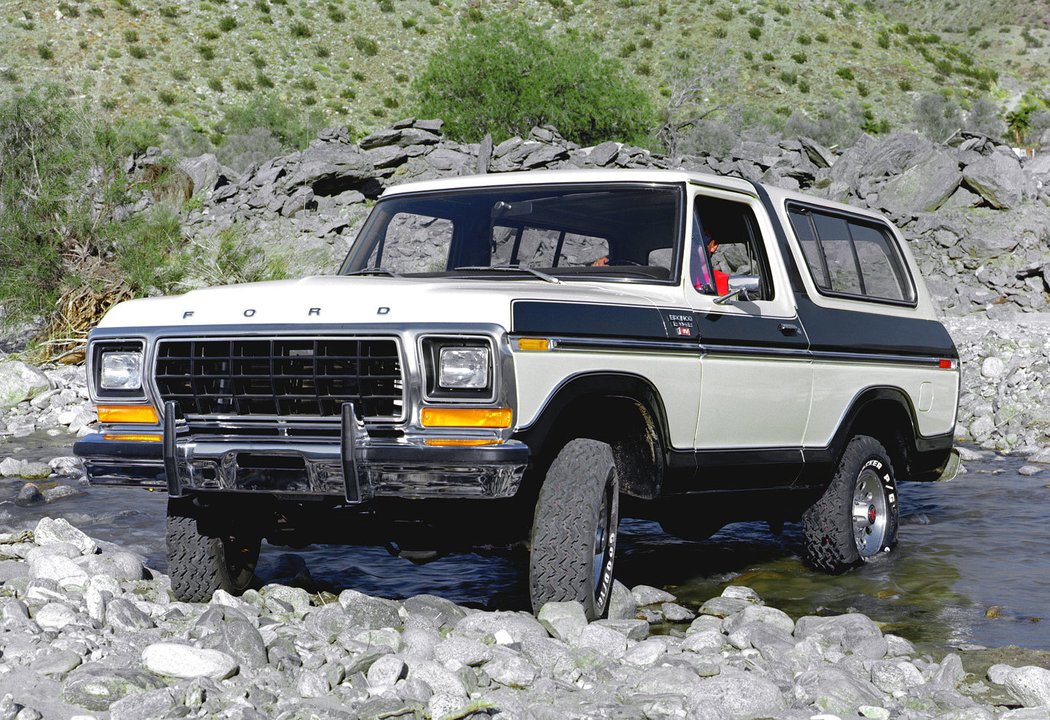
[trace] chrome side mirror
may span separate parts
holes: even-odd
[[[761,282],[759,277],[754,275],[739,275],[728,277],[729,293],[718,297],[714,300],[715,304],[722,305],[727,304],[733,300],[748,301],[759,298],[761,291]]]

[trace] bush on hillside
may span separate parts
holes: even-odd
[[[993,138],[998,138],[1006,132],[1006,126],[1001,116],[1000,108],[993,102],[986,98],[978,98],[973,104],[964,124],[967,130],[983,134]]]
[[[824,145],[845,147],[854,144],[863,132],[868,121],[863,107],[857,102],[853,102],[846,106],[839,105],[828,108],[815,118],[811,117],[801,110],[794,111],[785,123],[783,131],[786,136],[809,137]]]
[[[324,117],[317,111],[309,113],[298,111],[292,106],[273,95],[260,95],[252,98],[245,103],[231,106],[226,109],[219,127],[220,133],[228,139],[233,136],[246,135],[256,129],[266,129],[288,150],[305,148],[324,125]]]
[[[935,142],[943,142],[950,138],[953,134],[963,127],[962,115],[959,106],[952,100],[942,95],[935,93],[927,93],[920,96],[916,101],[914,106],[913,123],[916,130]]]
[[[587,145],[609,140],[641,142],[655,123],[656,114],[652,102],[615,59],[602,57],[578,38],[549,38],[522,19],[501,14],[465,28],[433,54],[414,87],[417,98],[415,115],[444,118],[446,134],[460,141],[478,141],[489,132],[497,142],[512,136],[525,136],[532,127],[547,124],[555,126],[566,138]]]

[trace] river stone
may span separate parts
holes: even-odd
[[[423,616],[431,619],[441,628],[452,628],[467,615],[461,608],[451,601],[437,596],[426,594],[422,594],[408,598],[400,604],[407,616]]]
[[[1032,465],[1024,465],[1018,469],[1018,474],[1024,476],[1033,476],[1041,472],[1042,468],[1038,466]]]
[[[109,708],[110,720],[152,720],[159,718],[172,717],[168,713],[174,708],[176,704],[172,688],[160,688],[160,689],[128,695],[111,704]]]
[[[319,698],[327,696],[330,692],[331,688],[325,676],[313,669],[302,669],[296,682],[296,691],[301,698]]]
[[[709,615],[721,618],[726,618],[745,609],[750,603],[743,599],[721,596],[706,600],[700,609],[701,615]]]
[[[617,580],[614,580],[612,586],[607,617],[613,620],[626,619],[634,619],[637,611],[637,604],[631,591],[625,586]]]
[[[658,604],[675,602],[676,598],[674,595],[663,590],[647,585],[638,585],[631,589],[631,593],[638,606],[654,605]]]
[[[845,652],[850,652],[853,646],[868,638],[881,636],[881,632],[876,624],[867,616],[857,613],[828,617],[806,616],[799,619],[795,626],[794,636],[799,640],[814,637],[827,646],[839,648]]]
[[[106,711],[112,703],[130,694],[162,688],[164,683],[148,673],[139,670],[122,668],[107,668],[92,664],[79,667],[71,673],[63,688],[63,699],[68,703],[93,711]]]
[[[986,378],[993,379],[1001,377],[1005,370],[1005,363],[1001,358],[994,356],[990,356],[983,361],[981,367],[981,375]]]
[[[132,633],[154,627],[152,618],[127,599],[121,597],[117,597],[106,604],[105,617],[106,624],[115,630],[128,633]]]
[[[31,483],[26,483],[20,490],[16,498],[16,503],[20,506],[28,506],[46,502],[46,500],[38,485]]]
[[[237,662],[227,654],[220,651],[200,648],[169,642],[160,642],[147,646],[142,653],[142,662],[147,669],[159,675],[178,678],[208,677],[215,680],[225,679],[237,673],[239,667]]]
[[[585,627],[570,645],[579,648],[584,648],[593,650],[605,658],[618,659],[625,654],[628,643],[626,636],[609,627],[593,623]]]
[[[450,635],[434,648],[435,659],[445,665],[451,663],[466,666],[472,666],[479,665],[492,657],[492,649],[477,639]]]
[[[2,360],[0,364],[0,409],[12,407],[23,401],[30,400],[51,388],[50,382],[45,374],[21,361],[13,360]]]
[[[64,604],[51,602],[45,605],[38,610],[32,619],[44,630],[58,631],[77,622],[77,616],[75,612]]]
[[[565,642],[569,642],[577,637],[588,624],[584,609],[581,603],[577,601],[553,602],[544,603],[537,615],[537,620],[548,630],[552,637]]]
[[[549,638],[548,631],[530,614],[522,612],[500,611],[493,612],[479,612],[468,615],[456,625],[454,633],[469,637],[483,637],[487,635],[495,636],[501,631],[508,635],[511,642],[520,643],[527,637]]]
[[[403,679],[407,673],[407,667],[402,659],[392,655],[384,655],[373,662],[366,675],[369,688],[373,693],[380,693],[394,686],[397,681]]]
[[[660,638],[650,638],[637,643],[630,647],[623,658],[624,662],[639,667],[648,667],[654,665],[659,658],[665,654],[667,650],[666,643]]]
[[[1008,693],[1012,696],[1021,704],[1026,707],[1050,706],[1050,669],[1034,666],[1027,666],[1016,668],[1004,665],[993,665],[988,672],[988,677],[995,683],[1004,685]]]
[[[81,665],[83,660],[78,654],[70,650],[61,648],[50,648],[34,659],[30,666],[33,671],[40,674],[62,677]]]
[[[310,604],[309,594],[303,588],[295,588],[282,585],[271,584],[263,587],[259,591],[266,608],[272,612],[281,613],[292,613],[300,618],[308,611]]]
[[[386,599],[372,597],[353,590],[348,589],[342,591],[339,596],[339,603],[349,617],[349,622],[356,626],[374,629],[389,627],[399,628],[402,624],[397,603]]]
[[[97,543],[80,530],[74,527],[65,519],[44,517],[37,524],[33,531],[35,543],[42,546],[61,543],[67,543],[78,548],[82,554],[87,555],[97,552]]]
[[[467,702],[467,692],[462,680],[455,674],[434,661],[424,660],[413,660],[409,662],[408,673],[408,679],[420,681],[430,688],[433,694],[428,703],[433,717],[441,717],[458,712]]]
[[[42,558],[49,555],[63,557],[73,560],[82,556],[80,549],[73,545],[68,543],[55,543],[55,544],[43,546],[33,546],[25,556],[25,561],[29,563],[37,562]]]
[[[696,614],[687,608],[672,602],[666,602],[661,604],[660,610],[665,620],[669,622],[685,622],[693,620]]]
[[[267,653],[265,644],[259,631],[246,619],[228,618],[225,622],[220,625],[217,632],[213,632],[202,641],[202,645],[207,648],[221,651],[238,660],[241,665],[250,668],[259,668],[267,665]]]
[[[45,489],[42,494],[43,498],[46,503],[52,503],[66,498],[78,496],[83,493],[76,488],[68,485],[58,485]]]
[[[633,619],[619,620],[603,619],[595,621],[595,623],[612,629],[622,634],[630,640],[635,641],[640,641],[648,637],[650,625],[647,621],[640,619]]]
[[[537,669],[527,660],[514,652],[505,652],[498,655],[483,665],[483,670],[492,680],[504,686],[519,689],[529,688],[535,681],[538,675]]]
[[[816,669],[802,672],[795,679],[794,695],[798,701],[816,706],[822,711],[845,717],[853,716],[860,705],[878,706],[883,702],[883,697],[872,683],[858,679],[840,667],[826,666]]]
[[[745,718],[775,717],[788,706],[777,685],[770,680],[755,673],[728,668],[715,677],[700,679],[689,694],[691,707],[699,709],[718,709],[718,714],[723,717]]]
[[[22,461],[16,474],[20,477],[27,480],[43,480],[48,478],[51,474],[51,467],[45,463],[30,461]]]
[[[33,578],[48,579],[56,581],[64,588],[83,586],[88,580],[88,574],[71,559],[57,555],[52,554],[41,557],[30,564],[30,573]]]

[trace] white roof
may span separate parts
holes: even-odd
[[[564,170],[543,170],[458,176],[426,181],[405,183],[387,188],[383,193],[383,197],[408,193],[458,189],[547,184],[599,183],[623,182],[644,183],[695,183],[755,194],[752,184],[742,179],[678,170],[642,169],[568,169]]]

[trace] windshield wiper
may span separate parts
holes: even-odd
[[[357,270],[348,272],[343,274],[345,276],[370,275],[382,275],[394,278],[400,277],[399,274],[383,268],[364,268]]]
[[[527,273],[547,282],[560,285],[562,281],[553,276],[530,267],[517,265],[493,265],[491,266],[460,266],[453,269],[456,271],[485,271],[489,270],[511,272]]]

